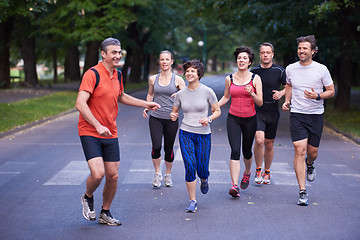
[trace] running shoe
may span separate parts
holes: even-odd
[[[251,170],[249,174],[247,174],[244,172],[242,180],[240,185],[241,189],[245,189],[249,186],[250,176],[251,174]]]
[[[161,183],[162,177],[161,173],[155,173],[154,175],[154,179],[152,185],[152,186],[157,188],[161,186]]]
[[[229,191],[229,195],[230,195],[235,198],[240,197],[239,192],[239,187],[233,183],[232,184],[231,182],[232,186]]]
[[[263,174],[263,184],[270,184],[271,183],[270,176],[270,171],[265,171]]]
[[[307,180],[310,182],[314,181],[316,175],[316,171],[314,165],[313,167],[313,162],[311,165],[307,164]]]
[[[96,213],[94,209],[94,202],[93,198],[89,199],[86,199],[84,193],[81,197],[81,202],[83,207],[83,211],[82,211],[84,218],[90,221],[92,221],[96,220]]]
[[[308,197],[306,189],[302,189],[304,190],[300,190],[299,195],[299,199],[297,204],[301,206],[308,206]]]
[[[191,213],[195,213],[197,210],[197,202],[194,200],[190,200],[189,205],[186,210],[186,212]]]
[[[262,175],[261,168],[256,168],[256,172],[255,181],[256,184],[261,184],[263,183],[263,179]]]
[[[164,177],[164,186],[167,187],[172,187],[173,185],[172,179],[170,174],[166,174]]]
[[[200,189],[203,194],[206,194],[208,192],[209,188],[208,179],[202,180],[201,178],[200,182],[201,181]]]
[[[122,224],[119,220],[115,218],[111,215],[110,211],[106,212],[108,213],[102,212],[99,216],[99,223],[104,224],[106,224],[112,226],[118,226]]]

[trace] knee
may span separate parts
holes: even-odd
[[[159,147],[153,147],[152,152],[151,154],[153,159],[157,159],[160,158],[161,154],[161,146]]]
[[[232,151],[231,154],[231,159],[234,160],[240,160],[240,150],[235,150],[237,151]]]
[[[265,148],[268,150],[272,150],[273,148],[274,141],[265,141]]]
[[[165,161],[171,163],[174,161],[174,156],[173,149],[171,148],[169,149],[165,149]]]
[[[313,152],[309,152],[307,153],[308,157],[312,160],[315,160],[317,158],[318,154],[318,152],[316,151],[311,151]]]
[[[264,138],[259,137],[255,137],[255,144],[256,144],[261,147],[263,147],[264,143]]]
[[[186,171],[185,176],[186,183],[187,182],[194,182],[192,181],[196,180],[195,170],[190,170],[192,171]]]
[[[94,170],[96,171],[91,171],[91,178],[96,181],[101,181],[103,178],[105,174],[103,170]]]
[[[244,153],[244,159],[250,160],[251,158],[252,160],[252,152],[248,152],[250,153]]]
[[[300,156],[305,156],[306,154],[306,148],[302,147],[298,147],[300,146],[296,147],[295,148],[295,155]]]
[[[116,172],[114,173],[106,174],[106,181],[111,182],[117,182],[118,180],[118,173]]]

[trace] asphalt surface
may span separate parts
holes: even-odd
[[[288,113],[281,112],[280,124],[275,142],[275,154],[272,169],[272,185],[254,185],[254,174],[248,189],[240,191],[240,199],[232,199],[228,194],[230,183],[228,164],[230,152],[226,132],[226,117],[229,105],[223,106],[221,117],[212,123],[212,149],[210,163],[209,193],[204,195],[197,189],[198,211],[194,214],[184,213],[188,203],[188,198],[184,178],[184,169],[177,139],[174,146],[175,158],[172,174],[175,187],[154,189],[151,186],[153,169],[150,152],[151,146],[147,120],[142,118],[141,109],[120,104],[118,120],[119,138],[121,158],[117,193],[111,208],[113,215],[121,220],[123,225],[116,228],[87,221],[82,217],[81,210],[80,197],[85,190],[85,182],[89,172],[83,154],[77,131],[78,112],[70,113],[33,127],[0,138],[0,212],[2,216],[0,223],[0,239],[254,239],[360,239],[360,208],[358,202],[360,194],[360,146],[325,127],[316,164],[317,175],[315,181],[307,184],[310,202],[308,207],[297,206],[298,188],[292,164],[294,153],[289,131]],[[222,94],[224,76],[208,76],[201,81],[214,89],[219,98]],[[100,212],[103,182],[95,193],[95,210]],[[147,91],[139,91],[131,95],[144,99]],[[241,160],[241,171],[245,170]],[[255,173],[255,163],[251,169]]]

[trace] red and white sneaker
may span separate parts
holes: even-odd
[[[263,178],[261,168],[256,168],[255,183],[258,184],[262,184],[263,182]]]
[[[271,184],[270,175],[270,171],[265,171],[263,174],[263,184]]]

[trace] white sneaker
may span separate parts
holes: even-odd
[[[172,187],[173,185],[172,179],[170,174],[166,174],[164,177],[164,186],[167,187]]]
[[[154,179],[152,185],[152,186],[157,188],[161,186],[162,177],[161,173],[155,173],[154,175]]]
[[[94,209],[94,201],[93,199],[91,200],[90,201],[85,198],[85,194],[84,193],[81,197],[81,201],[83,208],[83,212],[82,210],[83,215],[86,220],[92,221],[96,220],[96,213]]]
[[[103,212],[99,216],[99,223],[106,224],[112,226],[118,226],[122,224],[119,220],[113,217],[109,211],[107,214]]]
[[[263,182],[263,180],[261,168],[257,168],[256,170],[255,181],[253,181],[257,184],[262,184]]]

